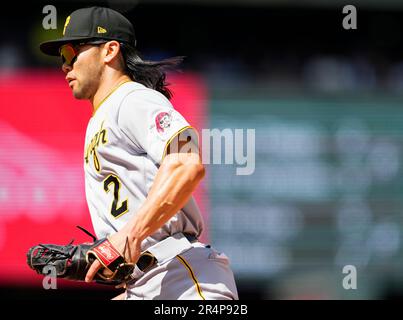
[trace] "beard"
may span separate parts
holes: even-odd
[[[93,90],[94,84],[88,81],[80,82],[77,79],[75,86],[74,86],[72,91],[73,95],[76,99],[89,99],[93,96],[94,88]]]
[[[102,73],[101,68],[94,65],[90,65],[80,72],[83,76],[77,78],[72,88],[73,96],[77,99],[91,99],[95,94],[98,89]]]

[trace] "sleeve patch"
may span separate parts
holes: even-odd
[[[160,134],[164,134],[166,130],[170,127],[172,119],[172,115],[170,113],[166,112],[161,112],[157,114],[155,118],[155,123],[157,131]]]

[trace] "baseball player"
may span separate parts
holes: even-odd
[[[92,7],[75,10],[66,20],[62,38],[42,43],[39,47],[44,54],[63,57],[62,70],[75,99],[89,99],[93,108],[93,114],[88,123],[85,140],[84,161],[86,196],[94,230],[99,238],[107,237],[111,245],[128,261],[137,264],[131,281],[126,284],[126,292],[118,298],[133,299],[238,299],[236,284],[227,257],[210,246],[197,240],[203,229],[202,217],[191,194],[205,174],[199,153],[196,131],[173,107],[169,101],[171,94],[165,83],[165,68],[175,66],[180,60],[175,58],[158,62],[143,61],[138,54],[133,26],[123,15],[109,8]],[[94,260],[84,280],[90,282],[102,265],[102,261]]]

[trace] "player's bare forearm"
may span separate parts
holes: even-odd
[[[134,217],[118,232],[108,237],[113,246],[129,261],[137,261],[140,254],[141,246],[141,242],[147,237],[155,232],[184,206],[189,199],[192,193],[202,178],[204,177],[205,171],[198,153],[170,153],[164,159],[157,173],[147,198]],[[86,276],[85,281],[90,282],[101,267],[100,261],[96,260],[89,269]],[[126,249],[127,240],[129,242],[128,251]]]
[[[127,225],[129,237],[131,241],[138,245],[148,236],[155,232],[184,206],[200,181],[204,177],[205,171],[199,155],[195,153],[176,153],[172,154],[168,154],[164,159],[160,167],[146,200],[132,220]]]

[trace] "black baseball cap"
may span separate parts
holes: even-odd
[[[120,13],[112,9],[104,7],[90,7],[88,8],[83,8],[73,11],[66,19],[63,30],[63,37],[58,39],[44,42],[40,44],[40,50],[47,55],[58,56],[60,47],[65,44],[71,42],[96,40],[100,39],[111,40],[127,43],[135,47],[136,43],[135,35],[133,26],[129,20]]]

